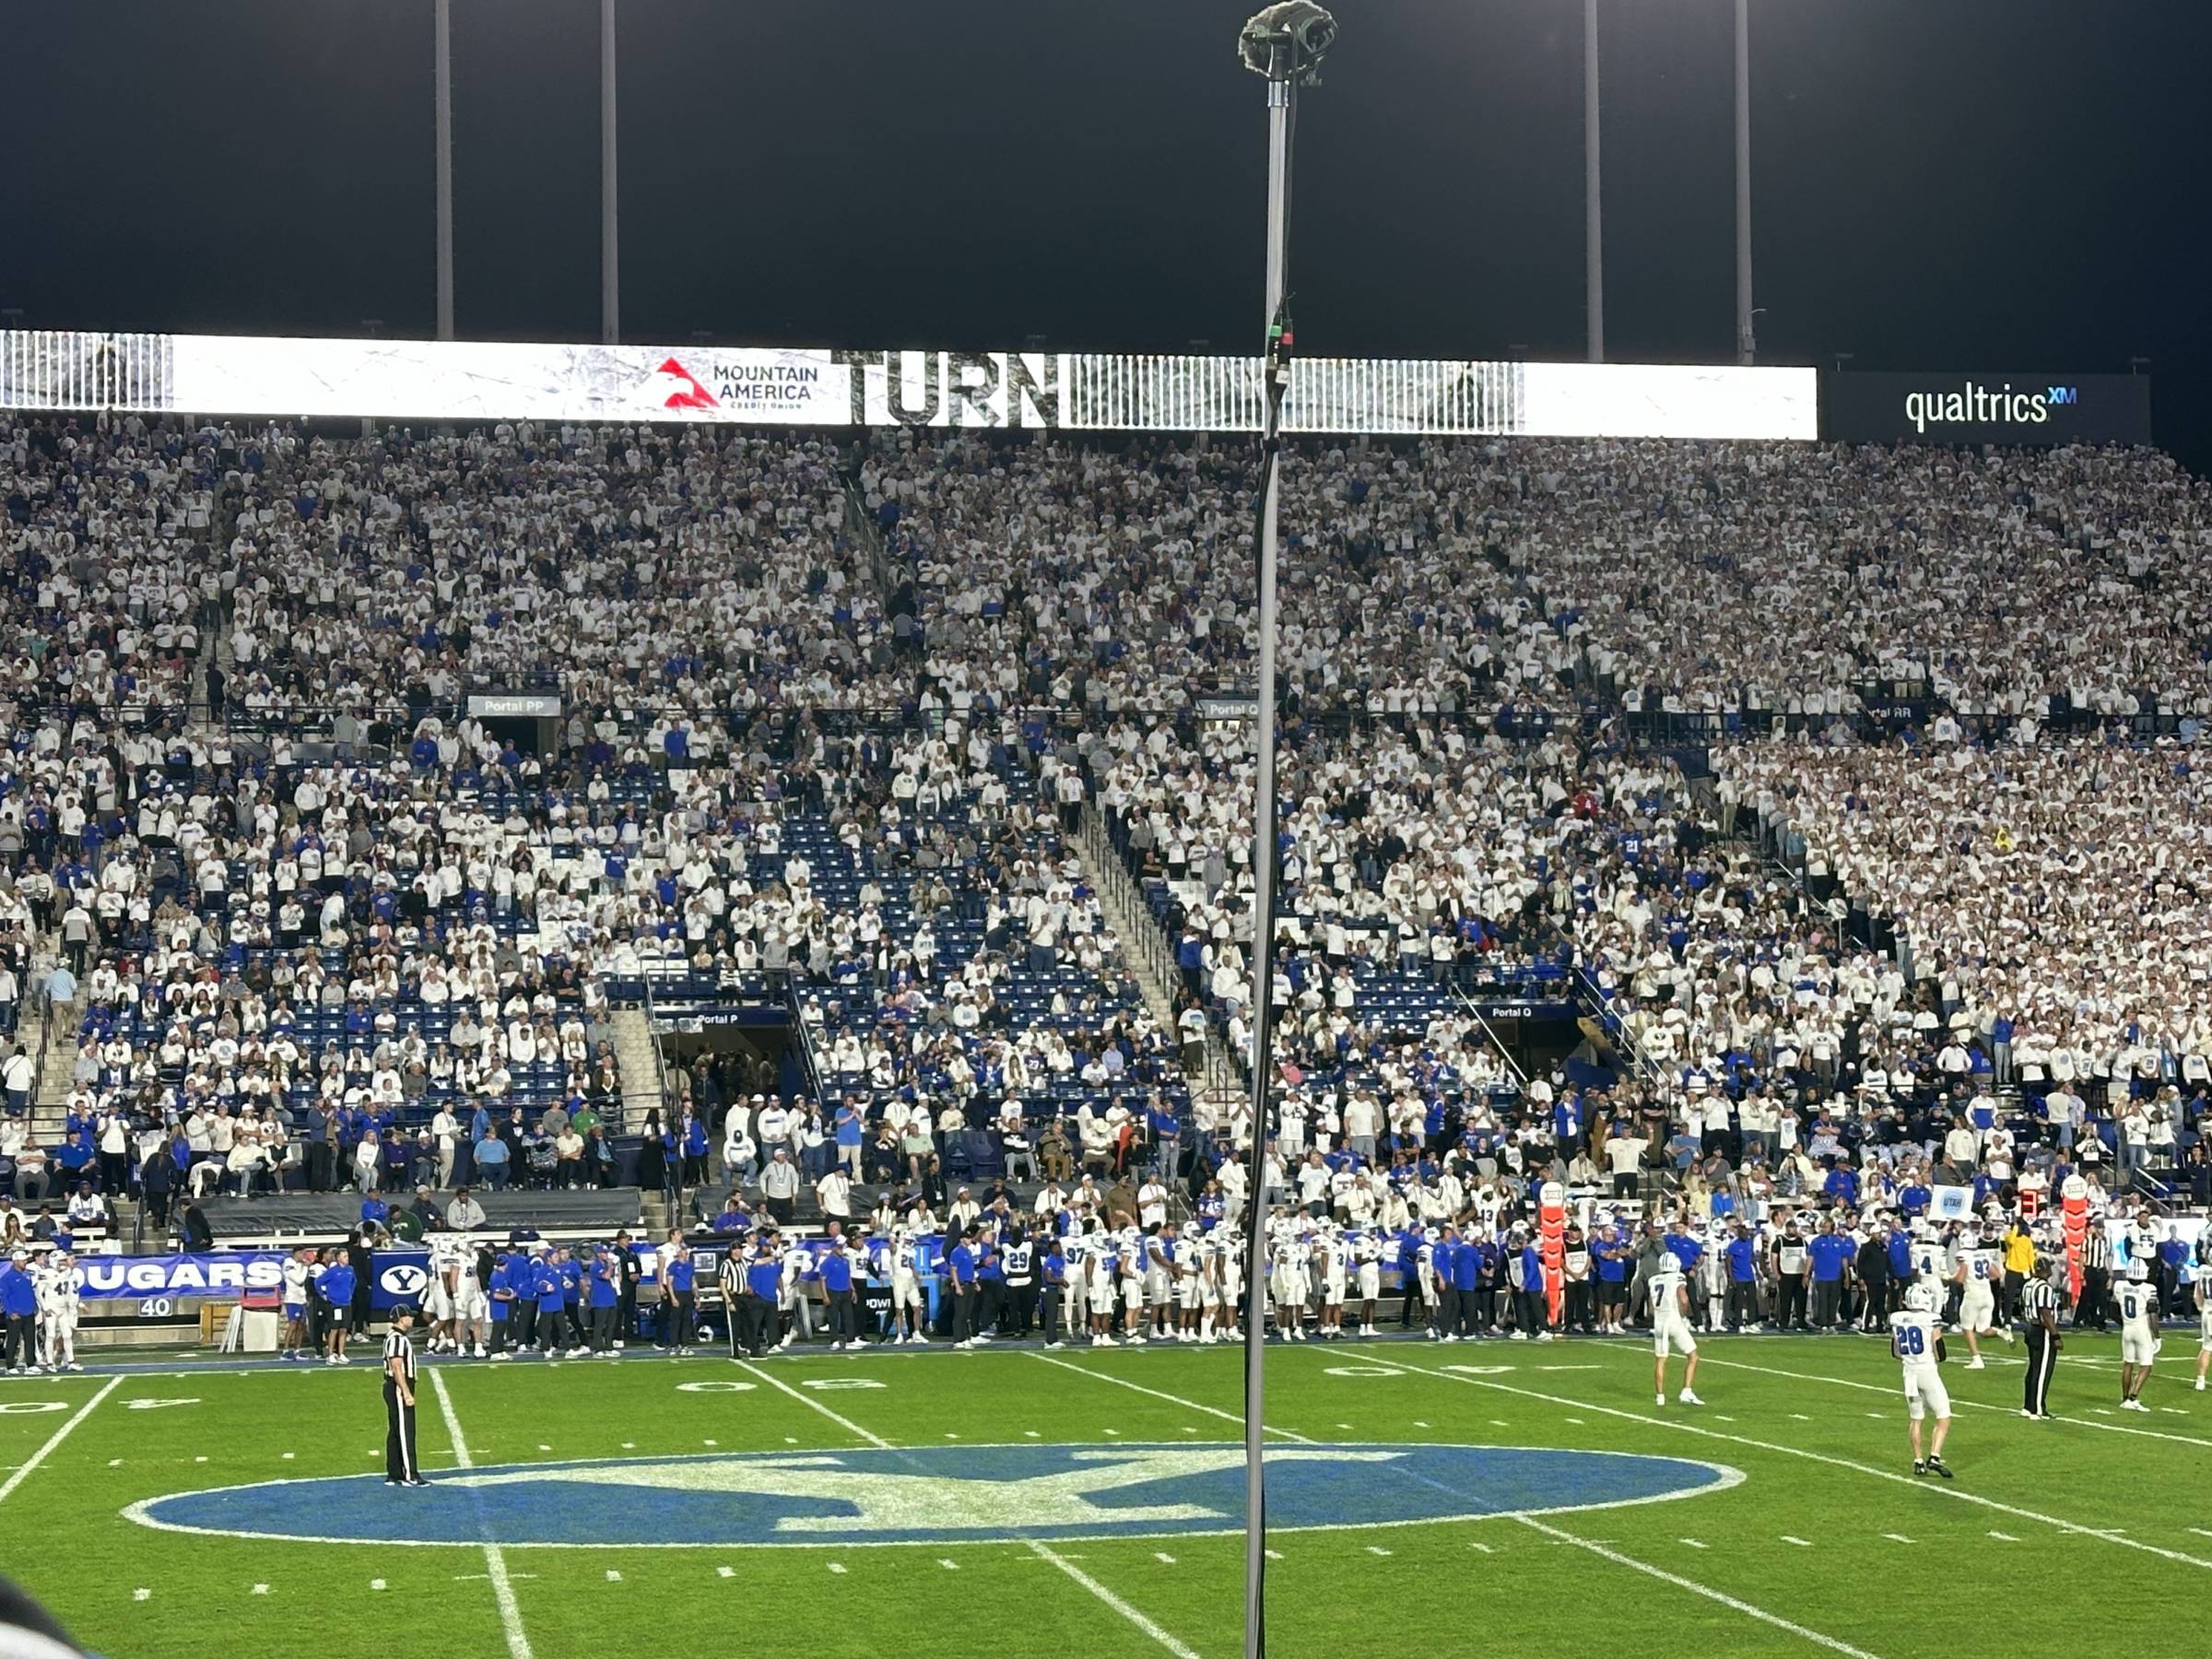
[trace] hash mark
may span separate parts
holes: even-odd
[[[619,1583],[623,1581],[623,1576],[619,1571],[610,1569],[606,1571],[606,1580],[609,1583]]]
[[[724,1579],[731,1579],[735,1576],[735,1568],[725,1565],[717,1567],[718,1577]]]
[[[1905,1545],[1912,1545],[1914,1541],[1908,1536],[1892,1532],[1888,1532],[1882,1535],[1885,1538]]]
[[[373,1591],[381,1592],[386,1588],[386,1581],[382,1578],[374,1578],[370,1581],[370,1588]]]
[[[1469,1547],[1473,1549],[1487,1555],[1494,1553],[1490,1546],[1478,1542],[1472,1542]]]
[[[1385,1547],[1371,1545],[1366,1547],[1369,1554],[1381,1558],[1387,1558],[1393,1555],[1393,1551]]]
[[[1701,1550],[1708,1549],[1708,1546],[1700,1541],[1691,1538],[1684,1537],[1677,1541],[1690,1547]]]
[[[1155,1559],[1164,1564],[1174,1565],[1177,1559],[1172,1555],[1163,1551],[1155,1551]]]
[[[251,1594],[257,1595],[265,1595],[269,1594],[269,1585],[258,1583],[252,1585]]]
[[[957,1562],[949,1559],[939,1558],[938,1565],[947,1571],[958,1571],[959,1567]]]
[[[847,1571],[846,1568],[841,1562],[828,1562],[828,1569],[830,1573],[838,1575],[844,1575]]]
[[[134,1591],[134,1602],[145,1602],[150,1599],[151,1589],[140,1586]]]
[[[2000,1531],[1991,1530],[1988,1535],[1992,1539],[2008,1543],[2021,1541],[2017,1537]]]
[[[1284,1559],[1280,1553],[1269,1547],[1265,1552],[1267,1559],[1279,1561]]]

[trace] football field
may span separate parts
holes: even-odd
[[[770,1359],[424,1364],[418,1435],[428,1489],[387,1488],[374,1348],[347,1367],[227,1366],[0,1382],[0,1562],[93,1650],[114,1655],[383,1653],[450,1655],[973,1654],[1230,1655],[1241,1647],[1242,1480],[1237,1350],[1153,1347],[888,1351]],[[1718,1338],[1704,1344],[1700,1407],[1653,1405],[1649,1345],[1630,1341],[1307,1344],[1269,1349],[1270,1651],[1314,1657],[1372,1644],[1399,1654],[1648,1653],[2016,1655],[2026,1643],[2159,1655],[2202,1652],[2201,1606],[2212,1579],[2212,1395],[2191,1391],[2196,1342],[2171,1333],[2141,1414],[2118,1412],[2115,1346],[2069,1335],[2045,1422],[2021,1419],[2019,1349],[1998,1348],[1986,1371],[1944,1367],[1955,1406],[1950,1483],[1911,1474],[1897,1368],[1876,1338]]]

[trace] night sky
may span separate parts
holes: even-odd
[[[623,334],[631,340],[952,347],[1253,347],[1261,306],[1264,92],[1232,60],[1235,31],[1255,0],[624,0],[620,59]],[[1874,369],[2116,371],[2150,358],[2161,438],[2200,469],[2212,465],[2212,346],[2205,314],[2212,128],[2201,111],[2212,10],[2200,0],[1752,0],[1756,299],[1761,360]],[[217,332],[432,332],[431,0],[8,0],[8,93],[0,101],[0,300],[28,325]],[[1324,353],[1579,359],[1583,350],[1580,0],[1340,0],[1343,38],[1300,113],[1292,276],[1301,350]],[[464,336],[590,340],[598,334],[597,0],[454,0],[456,314]],[[1603,0],[1607,347],[1616,359],[1730,360],[1733,312],[1731,0]]]

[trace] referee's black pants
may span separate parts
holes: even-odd
[[[387,1376],[383,1385],[383,1394],[387,1416],[387,1434],[385,1445],[387,1481],[416,1481],[421,1479],[416,1451],[416,1411],[413,1404],[402,1404],[396,1384]]]
[[[2040,1416],[2048,1414],[2048,1394],[2057,1355],[2057,1343],[2053,1335],[2039,1324],[2029,1326],[2027,1333],[2027,1362],[2024,1384],[2024,1409]]]
[[[2074,1324],[2078,1328],[2086,1325],[2102,1331],[2107,1327],[2110,1299],[2110,1271],[2100,1268],[2089,1268],[2083,1271],[2080,1294],[2075,1307]]]

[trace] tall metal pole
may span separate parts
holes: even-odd
[[[1597,0],[1583,0],[1583,64],[1585,182],[1586,335],[1588,361],[1597,363],[1604,361],[1604,314]]]
[[[1247,1253],[1245,1324],[1246,1596],[1243,1652],[1248,1659],[1264,1659],[1265,1644],[1265,1323],[1268,1261],[1266,1157],[1271,1091],[1277,811],[1275,771],[1278,541],[1283,423],[1295,345],[1287,300],[1292,144],[1298,86],[1316,82],[1321,61],[1335,39],[1335,20],[1314,0],[1278,0],[1249,20],[1238,37],[1241,62],[1267,81],[1268,177],[1263,383],[1263,433],[1257,587],[1259,633],[1255,718],[1251,1173],[1245,1220]]]
[[[612,346],[619,341],[616,32],[616,0],[600,0],[600,20],[602,218],[602,253],[603,342]]]
[[[1735,0],[1735,110],[1736,341],[1739,362],[1747,366],[1755,361],[1751,239],[1749,71],[1747,0]]]
[[[452,164],[452,114],[450,0],[434,0],[434,91],[436,256],[436,338],[447,341],[454,339]]]

